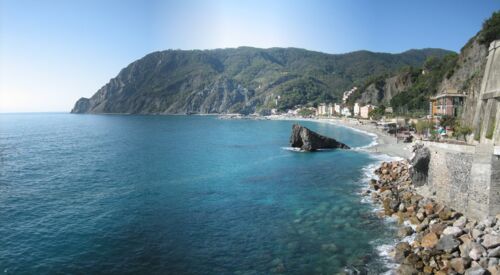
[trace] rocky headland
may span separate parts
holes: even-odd
[[[292,127],[292,131],[290,139],[290,143],[291,147],[298,148],[304,151],[315,151],[319,149],[350,149],[350,147],[343,143],[339,142],[335,139],[324,136],[314,132],[309,129],[298,124],[294,124]]]
[[[418,153],[409,161],[405,160],[388,162],[384,162],[374,171],[378,178],[370,181],[370,189],[366,191],[366,195],[370,196],[373,202],[382,206],[379,216],[395,218],[400,225],[398,232],[401,242],[397,243],[392,254],[395,262],[399,264],[396,274],[500,274],[499,260],[500,256],[500,216],[490,218],[480,221],[469,219],[462,214],[443,204],[417,194],[415,186],[427,176],[420,172],[421,168],[428,164],[428,157],[425,150],[418,149]]]

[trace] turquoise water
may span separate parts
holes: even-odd
[[[214,117],[186,116],[144,116],[41,114],[2,114],[0,120],[0,269],[7,274],[99,273],[226,274],[330,274],[346,269],[366,270],[375,274],[386,270],[375,246],[393,237],[393,233],[384,222],[376,217],[369,204],[361,203],[360,189],[366,184],[362,168],[377,161],[368,154],[353,150],[336,150],[313,153],[301,153],[287,150],[292,121],[219,120]],[[370,137],[341,127],[311,122],[300,122],[305,126],[338,139],[353,147],[366,145],[372,141]]]

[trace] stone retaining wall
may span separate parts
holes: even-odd
[[[421,195],[432,198],[451,207],[473,219],[481,220],[489,216],[494,216],[500,213],[500,185],[499,168],[500,162],[497,156],[488,153],[489,148],[484,148],[480,146],[458,145],[427,142],[424,144],[430,151],[430,159],[427,183],[415,189]]]

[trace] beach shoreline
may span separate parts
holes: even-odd
[[[378,127],[368,122],[363,123],[356,119],[336,118],[302,118],[278,116],[266,116],[265,120],[281,120],[304,121],[308,121],[320,123],[326,123],[346,128],[372,136],[374,140],[372,143],[362,147],[356,148],[358,150],[364,151],[378,155],[387,155],[396,159],[409,159],[412,154],[411,150],[413,143],[404,143],[396,139],[396,137],[390,135]]]

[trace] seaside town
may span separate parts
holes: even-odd
[[[0,255],[0,271],[4,274],[204,274],[433,275],[500,275],[500,0],[440,1],[214,0],[92,1],[0,0]]]
[[[321,103],[316,106],[296,106],[281,113],[277,108],[270,109],[270,113],[264,115],[258,114],[247,115],[237,114],[226,114],[219,117],[223,119],[303,119],[328,120],[340,122],[354,126],[373,125],[377,129],[395,137],[397,141],[409,143],[416,139],[427,141],[434,141],[461,144],[467,144],[468,135],[471,134],[471,129],[465,127],[458,129],[453,123],[461,113],[464,105],[465,94],[459,92],[455,89],[448,89],[437,95],[430,98],[428,114],[420,117],[402,116],[395,114],[391,106],[377,106],[370,104],[363,105],[357,102],[352,105],[348,104],[349,97],[359,88],[355,87],[344,92],[340,103]],[[278,105],[280,98],[279,96],[275,98],[274,105]]]
[[[310,120],[335,124],[361,130],[376,135],[377,144],[365,150],[399,158],[391,161],[384,161],[378,167],[363,194],[374,204],[380,206],[379,215],[397,223],[399,241],[388,254],[397,263],[396,274],[500,274],[500,167],[500,133],[499,129],[500,113],[494,106],[498,105],[500,84],[498,80],[500,69],[500,39],[491,43],[487,60],[488,67],[481,78],[481,87],[477,94],[470,95],[453,88],[447,88],[428,99],[428,114],[418,117],[396,115],[390,106],[363,105],[356,102],[349,106],[349,98],[356,91],[357,87],[343,93],[342,103],[327,102],[312,106],[299,106],[282,113],[273,108],[268,116],[249,116],[259,119],[271,119]],[[476,111],[472,113],[472,127],[462,126],[459,122],[467,103],[475,105]],[[309,130],[297,135],[295,125],[291,143],[295,137],[309,134]],[[245,116],[229,115],[229,118],[245,118]],[[274,104],[278,105],[279,96]]]

